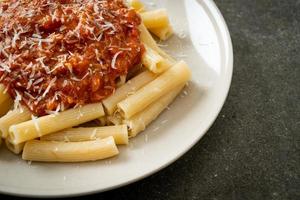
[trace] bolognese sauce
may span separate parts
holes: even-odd
[[[26,106],[36,115],[40,116],[64,110],[89,103],[98,102],[112,94],[116,87],[116,81],[122,75],[126,75],[131,68],[141,62],[141,58],[144,48],[140,40],[138,27],[142,21],[135,11],[127,7],[122,0],[9,0],[0,3],[0,82],[6,87],[6,91],[14,98],[16,106],[22,104]]]

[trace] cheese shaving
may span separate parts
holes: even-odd
[[[31,118],[38,133],[39,137],[43,136],[41,135],[41,131],[38,120],[36,119],[38,118],[33,115],[31,115]]]
[[[124,51],[120,51],[118,52],[114,55],[111,63],[111,66],[113,69],[117,69],[115,65],[116,65],[116,63],[118,56]]]

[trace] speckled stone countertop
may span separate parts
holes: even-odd
[[[83,199],[141,199],[146,200],[167,199],[236,200],[278,200],[300,200],[300,194],[300,56],[300,0],[215,0],[228,24],[232,38],[234,50],[234,72],[231,89],[227,100],[217,120],[202,140],[180,159],[170,166],[156,174],[143,180],[125,187],[104,193],[79,198]],[[16,197],[6,197],[11,200]],[[0,196],[2,200],[4,196]]]

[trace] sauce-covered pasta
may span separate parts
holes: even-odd
[[[13,0],[0,3],[0,82],[6,86],[8,92],[15,100],[15,105],[24,104],[36,115],[40,116],[57,112],[81,105],[100,101],[113,93],[116,87],[116,80],[122,75],[126,75],[131,68],[141,62],[141,57],[144,50],[140,40],[138,27],[141,23],[141,19],[134,10],[127,7],[122,0]]]
[[[167,12],[163,9],[151,11],[147,11],[145,6],[138,0],[0,0],[0,143],[3,138],[8,149],[15,154],[21,154],[24,160],[47,162],[76,162],[93,161],[107,158],[118,155],[117,145],[127,145],[130,138],[138,135],[170,105],[191,77],[191,72],[187,64],[183,61],[177,61],[161,49],[150,33],[156,34],[157,39],[164,40],[170,37],[173,32]]]

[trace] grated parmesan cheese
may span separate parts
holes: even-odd
[[[118,52],[114,55],[111,63],[111,67],[114,69],[117,69],[115,65],[116,63],[116,61],[118,57],[123,51],[120,51]]]
[[[42,96],[42,98],[44,98],[50,90],[51,88],[54,84],[57,79],[57,77],[54,77],[50,82],[48,86],[44,92]]]
[[[41,134],[41,132],[40,127],[38,122],[37,117],[36,117],[33,115],[31,115],[31,118],[38,133],[39,137],[43,136]]]
[[[141,44],[139,39],[127,34],[138,29],[139,21],[123,13],[130,12],[121,2],[112,6],[107,0],[75,0],[70,3],[46,0],[33,0],[29,1],[8,1],[6,9],[0,4],[0,55],[2,59],[0,63],[0,82],[6,86],[5,91],[15,94],[15,108],[19,107],[22,101],[35,115],[43,115],[47,112],[56,113],[67,108],[71,108],[75,104],[80,103],[82,105],[91,101],[100,101],[115,91],[114,80],[125,73],[136,61],[137,56],[141,56]],[[94,75],[100,75],[104,82],[98,90],[105,90],[106,95],[89,94],[82,99],[81,88],[85,87],[84,91],[88,90],[92,82]],[[61,100],[53,110],[48,111],[39,109],[44,105],[51,102],[56,103]],[[128,64],[115,71],[110,70],[119,68],[117,63],[121,61],[120,53],[124,52],[123,58]],[[87,68],[88,72],[82,76],[86,72],[81,71],[81,62],[85,68],[87,61],[90,62]],[[64,98],[59,98],[54,89],[58,91],[64,91]],[[78,88],[79,92],[74,91]],[[65,87],[69,86],[67,91]]]

